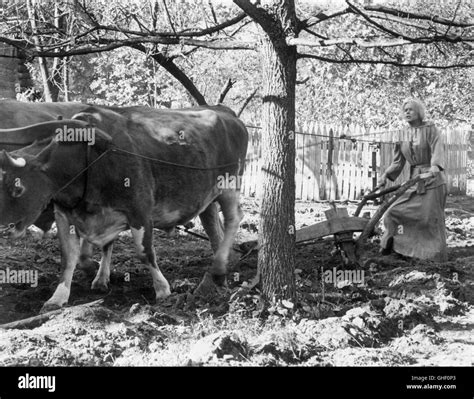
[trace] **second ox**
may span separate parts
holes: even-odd
[[[32,103],[19,101],[8,99],[0,100],[0,150],[4,149],[8,151],[13,151],[31,144],[36,141],[44,138],[54,130],[44,131],[41,127],[29,128],[30,126],[35,124],[53,121],[59,117],[70,118],[90,105],[73,102],[46,103],[38,102]],[[35,225],[46,233],[51,227],[54,220],[53,207],[49,205],[35,222]]]
[[[10,154],[4,151],[0,155],[1,174],[0,205],[0,221],[6,234],[17,235],[35,220],[49,202],[53,200],[61,247],[63,272],[55,292],[43,307],[43,311],[62,307],[68,301],[73,273],[79,259],[80,238],[102,248],[104,254],[95,281],[96,285],[107,285],[110,273],[110,255],[113,242],[120,232],[130,228],[139,258],[151,272],[156,299],[170,295],[170,286],[158,267],[152,242],[154,226],[165,230],[184,223],[199,215],[214,252],[214,260],[210,271],[214,281],[220,284],[224,283],[229,253],[242,216],[239,204],[239,190],[220,188],[216,183],[223,174],[242,176],[247,148],[248,134],[244,125],[229,108],[221,106],[175,110],[155,110],[143,107],[129,108],[126,116],[112,109],[89,108],[64,123],[70,129],[83,126],[80,121],[95,120],[95,135],[94,146],[64,134],[64,140],[47,139],[41,151],[33,154],[27,147]],[[221,227],[216,202],[220,205],[224,218],[224,232]],[[69,226],[75,226],[73,234]]]

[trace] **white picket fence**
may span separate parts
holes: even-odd
[[[295,173],[296,191],[296,200],[337,200],[341,199],[358,200],[364,192],[374,188],[378,177],[392,161],[394,142],[401,131],[384,131],[366,130],[359,126],[351,126],[345,127],[320,124],[312,122],[300,124],[296,129],[296,169]],[[448,128],[442,130],[444,137],[446,156],[447,191],[452,194],[466,194],[467,173],[468,128]],[[251,197],[259,196],[261,160],[261,129],[254,124],[248,123],[249,142],[246,165],[241,190],[244,195]],[[409,174],[408,164],[394,185],[407,179]]]

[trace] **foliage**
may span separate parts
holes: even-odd
[[[391,65],[350,63],[342,64],[302,58],[298,63],[298,79],[296,103],[298,121],[316,120],[336,124],[354,124],[378,128],[396,128],[400,126],[399,105],[405,97],[414,96],[425,102],[430,118],[442,125],[471,122],[473,107],[471,99],[473,88],[472,72],[468,69],[454,69],[440,70],[396,67]],[[163,54],[171,57],[173,61],[194,83],[210,104],[215,103],[224,84],[230,77],[236,82],[223,102],[237,111],[252,91],[261,87],[260,61],[254,52],[246,50],[229,50],[213,51],[185,46],[157,44],[146,46],[146,53],[127,47],[107,52],[70,57],[68,61],[69,75],[69,99],[77,101],[121,105],[144,104],[160,107],[181,107],[195,104],[185,88],[152,58],[153,54]],[[234,5],[224,2],[215,2],[212,11],[206,2],[166,2],[146,1],[104,0],[92,1],[82,2],[90,16],[81,8],[74,8],[74,17],[67,21],[62,21],[71,31],[83,29],[92,16],[105,25],[115,26],[120,29],[140,29],[141,25],[160,31],[182,31],[192,26],[195,31],[215,25],[213,10],[219,23],[233,16],[239,11]],[[375,59],[384,54],[403,62],[441,63],[447,60],[462,62],[471,56],[461,44],[419,44],[381,49],[343,45],[313,48],[302,47],[301,52],[340,59],[341,54],[355,58]],[[436,2],[425,0],[395,2],[391,0],[380,2],[364,2],[368,4],[381,4],[409,11],[442,16],[462,21],[472,19],[472,11],[467,0]],[[354,37],[370,39],[380,32],[365,20],[353,14],[347,14],[317,24],[310,29],[320,36],[335,38]],[[303,20],[345,2],[310,1],[296,1],[298,16]],[[254,123],[259,123],[261,99],[258,91],[242,115],[245,120]],[[54,18],[53,2],[44,2],[39,9],[39,27],[46,29]],[[415,37],[426,34],[426,26],[435,29],[432,24],[413,20],[413,26],[403,27],[403,34]],[[255,39],[257,32],[255,24],[246,24],[233,37],[238,40]],[[14,26],[24,35],[29,31],[24,8],[12,11],[22,22]],[[42,84],[36,59],[31,68],[38,90]],[[124,34],[117,32],[99,32],[102,38],[123,38]],[[64,86],[60,76],[56,81],[60,88],[59,100],[64,99]],[[393,21],[383,21],[388,28],[402,30],[401,26]],[[64,14],[71,5],[66,2],[55,2]],[[1,22],[3,32],[10,32],[14,29],[11,23]],[[53,41],[54,35],[44,35],[43,42]],[[315,38],[307,32],[303,31],[299,37]],[[49,68],[53,68],[53,59],[48,59]],[[450,33],[458,33],[457,28],[451,27]]]
[[[441,124],[469,122],[473,111],[471,98],[473,90],[472,71],[463,69],[435,70],[431,69],[403,68],[389,65],[349,64],[333,64],[316,60],[304,59],[299,62],[299,79],[309,78],[306,83],[298,88],[299,117],[303,120],[314,119],[328,123],[347,124],[353,123],[367,126],[396,128],[400,126],[399,113],[399,106],[405,97],[416,97],[425,102],[430,118]],[[401,51],[397,48],[375,49],[354,49],[341,45],[336,49],[330,48],[319,51],[318,55],[331,56],[342,51],[349,53],[354,58],[376,58],[382,51],[398,57],[401,62],[423,62],[427,64],[448,60],[461,61],[469,58],[469,53],[460,45],[447,46],[440,44],[416,44],[405,46]],[[371,38],[376,34],[375,29],[364,20],[351,15],[341,17],[319,24],[314,31],[323,36]],[[396,2],[384,0],[383,5],[395,7],[413,12],[422,12],[429,15],[443,15],[450,18],[455,16],[457,1],[431,2],[425,0]],[[467,21],[472,13],[467,1],[461,2],[457,11],[456,20]],[[404,28],[403,33],[412,36],[426,33],[418,27]],[[318,10],[316,6],[306,6],[302,13],[310,15]],[[386,23],[389,28],[396,29],[398,24]]]
[[[431,70],[401,69],[392,66],[344,65],[330,64],[312,60],[301,60],[299,71],[301,78],[310,77],[304,85],[298,86],[297,95],[297,106],[298,118],[303,121],[314,120],[337,124],[356,124],[368,127],[386,128],[396,128],[400,126],[399,107],[404,98],[413,96],[419,98],[425,103],[429,118],[442,125],[469,122],[473,111],[471,97],[473,90],[472,74],[465,70],[453,70],[445,71]]]
[[[148,105],[154,107],[169,107],[179,105],[186,101],[185,93],[176,89],[177,82],[173,81],[169,75],[163,71],[149,58],[144,54],[129,48],[123,48],[110,53],[97,55],[91,59],[91,65],[93,69],[93,75],[89,85],[90,93],[88,101],[100,104],[115,105]]]

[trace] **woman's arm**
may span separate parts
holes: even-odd
[[[401,173],[405,165],[406,161],[401,150],[401,142],[395,144],[394,155],[393,161],[388,167],[382,176],[384,176],[392,181],[394,181]]]
[[[433,172],[438,172],[445,169],[445,156],[444,145],[441,134],[438,128],[433,125],[428,133],[427,137],[431,152],[431,158],[430,162]],[[437,166],[438,170],[434,170]]]

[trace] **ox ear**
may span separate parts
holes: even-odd
[[[4,158],[8,163],[10,166],[15,167],[23,167],[27,164],[26,163],[25,159],[20,157],[18,158],[13,158],[7,151],[3,150],[2,153]]]
[[[22,185],[20,181],[18,181],[18,183],[13,187],[12,194],[11,192],[12,197],[17,198],[21,197],[26,190],[26,188]]]

